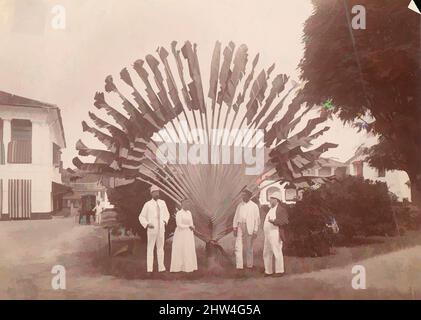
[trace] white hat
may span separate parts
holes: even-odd
[[[151,193],[155,191],[160,191],[159,187],[155,186],[157,185],[152,185],[150,189],[150,191]]]
[[[282,196],[281,192],[277,191],[273,192],[269,197],[270,198],[274,198],[280,201],[282,201]]]

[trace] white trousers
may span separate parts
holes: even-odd
[[[247,267],[252,269],[253,265],[253,241],[254,243],[253,235],[251,235],[247,232],[245,224],[244,224],[239,227],[237,231],[237,235],[235,243],[235,247],[236,267],[238,269],[243,269],[243,256],[245,251]]]
[[[283,243],[279,236],[279,232],[273,232],[265,233],[263,255],[265,270],[265,274],[273,274],[273,256],[275,259],[275,273],[284,273],[284,262],[282,248]]]
[[[154,251],[155,245],[157,252],[158,268],[158,272],[165,271],[164,258],[164,245],[165,239],[164,232],[149,232],[148,230],[147,235],[147,272],[153,272],[154,255]]]
[[[95,220],[96,223],[99,224],[101,223],[101,213],[96,213]]]

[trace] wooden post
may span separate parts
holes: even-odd
[[[396,226],[397,234],[400,237],[401,236],[399,228],[399,226],[396,215],[395,208],[392,208],[392,212],[395,225]]]
[[[111,229],[109,228],[107,228],[108,232],[108,253],[110,257],[111,255],[111,236],[110,238],[111,233]]]

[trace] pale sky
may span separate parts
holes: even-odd
[[[218,39],[224,46],[231,40],[238,46],[243,43],[247,44],[251,56],[260,51],[260,64],[266,67],[275,62],[278,71],[289,75],[294,79],[298,78],[297,66],[303,54],[303,46],[301,40],[303,24],[312,11],[310,0],[213,0],[76,0],[0,0],[0,37],[2,41],[0,52],[0,90],[58,105],[62,111],[67,147],[62,154],[65,167],[72,166],[71,160],[76,154],[74,147],[76,141],[81,137],[86,140],[81,128],[81,121],[88,119],[87,111],[94,111],[93,98],[96,91],[103,91],[104,79],[109,73],[117,79],[122,68],[131,66],[135,60],[155,51],[158,46],[169,48],[171,41],[176,40],[181,45],[186,39],[197,43],[199,58],[202,68],[208,69],[214,44]],[[335,121],[330,131],[323,139],[341,144],[338,148],[324,154],[343,161],[351,157],[356,147],[366,139],[363,134],[356,134],[354,129],[344,128],[339,121]],[[56,31],[50,26],[54,15],[51,11],[55,5],[62,5],[66,11],[66,29]],[[206,80],[208,70],[201,73]]]

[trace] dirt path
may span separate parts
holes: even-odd
[[[353,275],[351,271],[354,264],[308,273],[290,275],[280,278],[223,279],[214,278],[208,279],[175,281],[153,280],[131,280],[102,275],[90,263],[93,252],[103,251],[107,236],[103,230],[90,226],[80,226],[74,223],[72,219],[55,219],[43,221],[0,222],[0,299],[7,299],[319,299],[416,298],[421,299],[421,246],[415,246],[356,262],[366,268],[367,290],[354,290],[351,285]],[[51,286],[52,275],[51,268],[55,265],[65,265],[67,286],[66,290],[53,290]]]

